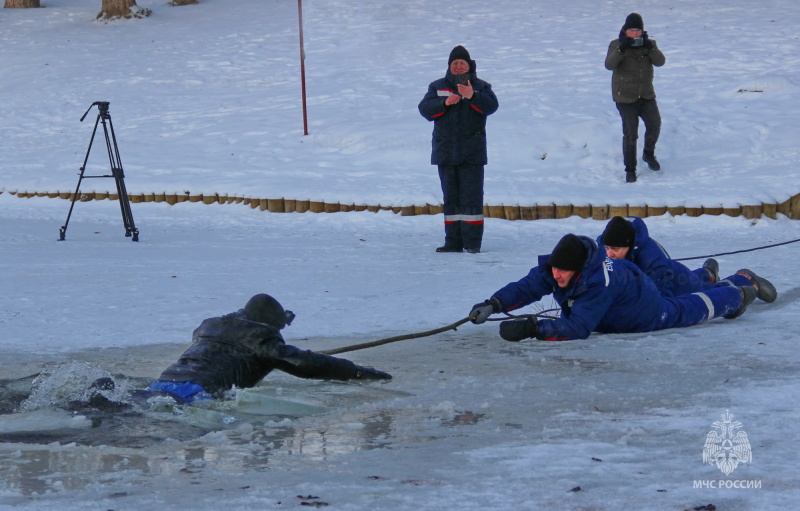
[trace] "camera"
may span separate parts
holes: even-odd
[[[457,85],[466,85],[469,81],[470,77],[469,73],[463,73],[465,74],[455,75],[455,81]]]
[[[644,42],[644,41],[643,37],[636,37],[638,38],[633,38],[631,45],[633,47],[639,47],[643,46]]]

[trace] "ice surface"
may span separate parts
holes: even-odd
[[[746,266],[772,280],[781,294],[775,304],[755,303],[737,320],[642,335],[602,335],[571,343],[504,343],[494,323],[345,354],[352,361],[393,373],[390,382],[362,384],[310,382],[275,373],[235,401],[177,414],[168,408],[148,412],[68,410],[72,395],[11,415],[33,386],[33,375],[66,363],[83,385],[99,373],[145,385],[182,352],[201,319],[237,310],[255,293],[270,292],[299,315],[286,340],[304,349],[322,350],[450,325],[504,284],[519,277],[566,232],[597,236],[605,223],[575,218],[529,222],[487,221],[483,254],[434,254],[441,239],[441,217],[403,217],[389,213],[269,214],[242,206],[133,204],[141,242],[125,239],[116,202],[77,203],[66,242],[55,242],[69,206],[66,201],[0,195],[0,204],[0,390],[5,393],[0,424],[0,508],[67,511],[88,509],[283,509],[305,505],[343,510],[542,509],[691,509],[713,503],[719,509],[794,509],[800,494],[791,447],[799,441],[797,244],[718,257],[724,275]],[[467,1],[450,7],[420,0],[398,2],[304,1],[311,136],[301,136],[295,2],[201,0],[201,4],[175,9],[155,0],[138,0],[154,14],[145,20],[95,24],[97,0],[48,0],[44,9],[2,10],[3,75],[0,90],[0,191],[73,188],[91,128],[77,120],[91,101],[110,100],[129,191],[204,192],[398,205],[436,203],[441,199],[434,167],[428,166],[430,127],[415,110],[428,82],[442,75],[452,45],[465,43],[500,97],[500,110],[489,121],[488,203],[561,203],[733,205],[784,200],[799,190],[797,168],[798,4],[783,2],[573,2]],[[669,60],[655,75],[664,128],[659,146],[662,174],[645,171],[636,186],[621,183],[618,118],[608,91],[611,74],[601,67],[607,45],[629,11],[638,10]],[[664,216],[647,219],[651,234],[676,257],[702,257],[800,239],[796,220]],[[707,432],[727,409],[743,422],[754,456],[728,476],[701,460]],[[275,400],[314,412],[272,416],[263,408]],[[719,481],[759,481],[761,488],[709,488]]]

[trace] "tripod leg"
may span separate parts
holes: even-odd
[[[71,203],[65,223],[60,229],[60,233],[59,242],[64,240],[69,221],[74,208],[75,202],[77,200],[81,184],[88,159],[100,119],[100,115],[98,115],[94,127],[87,150],[83,164],[80,169],[78,182],[74,193],[71,198]]]
[[[125,236],[132,237],[132,241],[138,241],[138,230],[135,226],[130,205],[129,199],[124,181],[124,172],[122,168],[121,160],[110,115],[107,112],[103,118],[103,125],[109,159],[118,194],[123,223],[126,231]],[[106,118],[108,119],[108,128],[105,122]]]

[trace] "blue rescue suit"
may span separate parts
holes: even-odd
[[[706,290],[717,287],[734,286],[749,286],[753,283],[742,275],[733,275],[715,284],[710,283],[709,273],[703,268],[691,270],[680,262],[671,259],[667,251],[654,239],[649,236],[649,232],[645,223],[641,218],[633,216],[623,217],[631,224],[635,232],[634,242],[626,258],[632,262],[649,276],[663,296],[672,297]],[[602,234],[597,240],[598,245],[602,247]]]
[[[445,101],[451,94],[458,94],[457,79],[448,69],[445,77],[432,82],[418,106],[420,114],[433,123],[431,164],[437,165],[442,188],[445,228],[445,246],[458,249],[462,248],[480,250],[482,240],[484,220],[483,211],[484,165],[488,164],[486,136],[486,118],[497,110],[498,102],[490,84],[476,77],[472,60],[469,79],[475,93],[471,99],[462,98],[458,103],[445,107]]]
[[[551,293],[562,309],[561,318],[553,320],[538,320],[537,340],[552,340],[585,339],[593,332],[614,333],[646,332],[670,328],[695,325],[716,317],[735,312],[743,301],[739,288],[727,286],[687,295],[674,297],[664,297],[650,278],[631,261],[609,259],[592,239],[581,235],[579,238],[588,251],[588,257],[581,272],[577,272],[568,288],[560,288],[552,275],[552,269],[548,263],[549,255],[539,256],[539,266],[533,268],[527,276],[500,289],[492,296],[499,300],[503,311],[510,311],[537,301]]]

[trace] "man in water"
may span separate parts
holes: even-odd
[[[277,300],[266,294],[259,294],[252,297],[242,310],[222,316],[206,319],[193,333],[193,344],[145,390],[136,392],[140,395],[166,394],[182,403],[189,403],[197,399],[206,399],[219,396],[234,387],[241,388],[253,387],[273,370],[277,369],[301,378],[329,380],[387,380],[392,378],[388,373],[356,365],[350,361],[294,347],[285,343],[280,331],[294,319],[294,314],[284,309]]]

